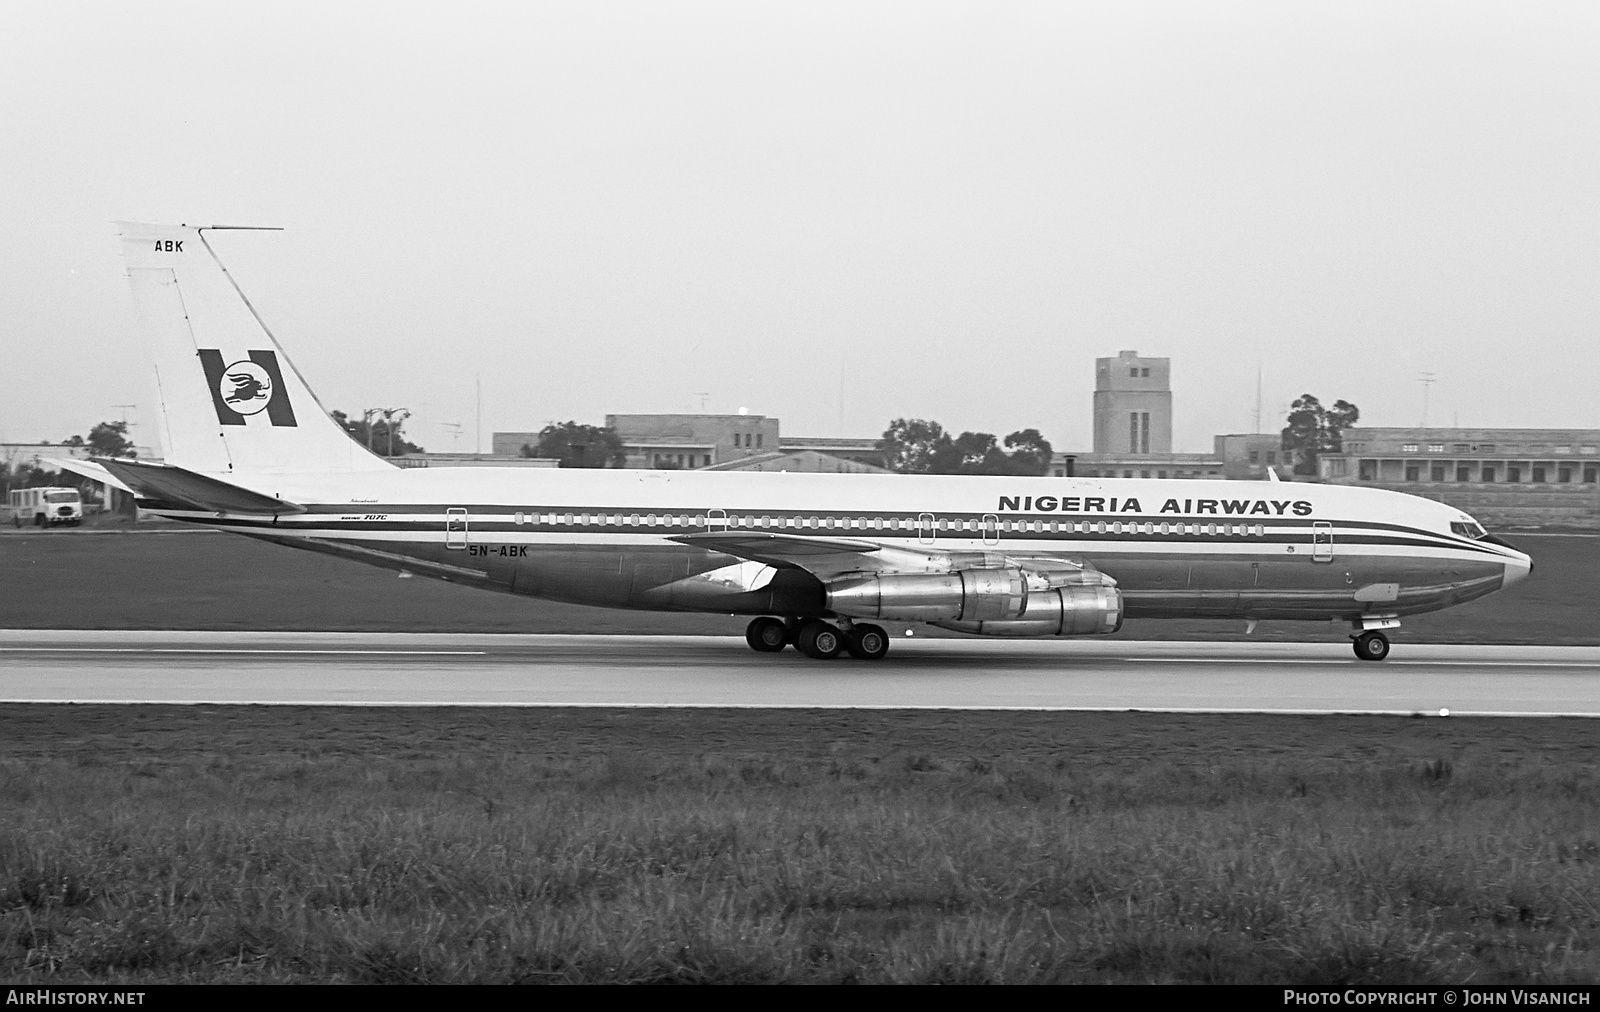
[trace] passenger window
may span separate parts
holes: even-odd
[[[694,519],[694,525],[698,527],[706,525],[706,517],[703,515],[696,515]]]

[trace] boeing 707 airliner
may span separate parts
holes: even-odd
[[[1358,658],[1381,661],[1403,616],[1440,609],[1487,595],[1527,577],[1531,559],[1448,505],[1386,490],[1301,483],[1177,480],[494,468],[399,468],[363,449],[330,417],[212,248],[207,227],[123,224],[121,236],[127,271],[155,369],[164,462],[104,458],[62,464],[129,489],[144,510],[272,542],[484,588],[594,606],[749,615],[749,646],[772,653],[793,645],[810,657],[882,659],[891,639],[879,622],[922,623],[992,638],[1114,634],[1127,616],[1348,621]]]

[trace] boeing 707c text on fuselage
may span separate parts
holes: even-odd
[[[752,615],[746,638],[757,651],[778,651],[791,644],[812,657],[882,658],[890,640],[880,621],[925,623],[982,636],[1047,637],[1113,633],[1126,617],[1339,620],[1350,622],[1357,657],[1381,661],[1400,618],[1480,598],[1526,577],[1531,560],[1455,508],[1405,494],[1361,487],[1224,481],[496,468],[398,468],[356,444],[328,415],[217,257],[204,227],[125,224],[120,228],[128,272],[157,373],[163,463],[104,458],[63,464],[130,489],[144,509],[247,536],[479,587],[594,606]]]

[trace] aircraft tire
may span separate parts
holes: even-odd
[[[804,624],[801,628],[797,640],[798,649],[807,656],[816,659],[833,659],[845,648],[845,637],[836,627],[820,620],[814,620]]]
[[[1353,639],[1353,648],[1357,657],[1364,661],[1380,661],[1386,658],[1390,650],[1390,642],[1384,633],[1377,631],[1372,631],[1360,634]]]
[[[746,636],[748,646],[759,652],[781,652],[790,640],[789,631],[782,621],[769,617],[761,617],[753,620],[747,627]]]
[[[881,660],[888,651],[890,638],[883,628],[870,624],[856,624],[845,637],[845,647],[853,658],[864,660]]]

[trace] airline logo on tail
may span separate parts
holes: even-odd
[[[247,358],[226,365],[220,349],[200,349],[198,353],[210,388],[219,423],[225,425],[246,425],[246,418],[265,412],[272,425],[293,427],[297,425],[275,353],[271,350],[250,350]]]

